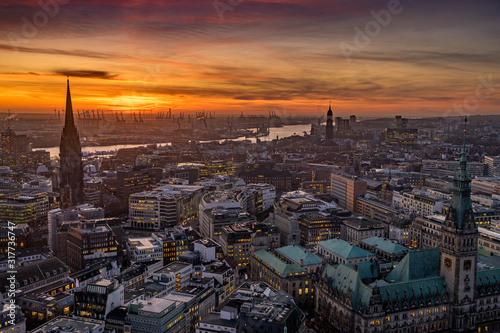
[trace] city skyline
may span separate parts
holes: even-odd
[[[54,1],[36,3],[22,2],[2,4],[0,54],[3,63],[0,100],[1,111],[50,113],[63,107],[60,97],[66,75],[72,76],[72,84],[78,92],[74,97],[75,109],[128,110],[169,110],[191,113],[203,110],[224,114],[267,114],[270,109],[283,114],[324,114],[331,99],[334,115],[387,116],[398,114],[406,116],[451,116],[498,113],[497,80],[500,68],[497,56],[499,50],[497,18],[500,4],[484,1],[470,3],[463,1],[425,2],[396,1],[368,3],[339,1],[193,1],[178,3],[167,1],[158,4],[149,1],[109,2],[105,5],[89,1]]]

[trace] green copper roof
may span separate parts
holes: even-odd
[[[438,276],[439,271],[440,253],[439,249],[435,248],[433,249],[425,250],[411,251],[404,257],[388,275],[385,280],[388,281],[402,282],[434,276]]]
[[[255,256],[268,265],[268,266],[282,275],[286,275],[298,273],[308,273],[305,269],[295,264],[288,264],[284,262],[269,252],[264,250],[259,250],[253,253]]]
[[[366,257],[374,257],[374,255],[370,252],[360,248],[354,245],[352,245],[345,241],[340,239],[332,239],[319,243],[318,245],[337,255],[346,259],[352,259]]]
[[[500,268],[489,268],[491,269],[487,269],[477,270],[476,281],[476,286],[477,288],[500,283]]]
[[[379,276],[378,272],[379,273],[376,261],[365,261],[360,263],[352,264],[348,264],[349,267],[353,267],[357,271],[359,276],[361,280],[378,278]]]
[[[428,304],[428,302],[436,299],[436,298],[442,301],[442,298],[446,292],[445,286],[444,277],[440,276],[435,276],[427,278],[397,283],[386,284],[378,287],[381,297],[383,303],[388,302],[386,303],[390,308],[390,310],[394,311],[396,306],[401,309],[405,300],[409,302],[413,299],[417,303]]]
[[[393,242],[387,239],[375,236],[375,237],[368,238],[361,240],[362,243],[375,247],[375,248],[384,252],[389,253],[394,255],[403,254],[409,251],[409,249],[399,244]]]
[[[286,257],[295,263],[300,265],[301,258],[304,266],[315,265],[319,265],[322,263],[322,259],[313,254],[300,246],[291,245],[289,246],[283,247],[276,249],[276,253],[277,252]]]
[[[361,311],[368,306],[370,298],[372,293],[372,289],[361,281],[360,274],[356,269],[355,265],[348,265],[341,264],[333,266],[327,264],[324,271],[324,276],[328,279],[328,283],[335,289],[343,293],[350,291],[354,310]]]
[[[464,142],[459,167],[453,178],[453,183],[451,205],[449,214],[452,213],[457,229],[462,229],[463,228],[467,218],[472,219],[472,204],[470,196],[471,190],[471,178],[467,170],[466,145],[465,147],[466,137],[466,129],[464,129]]]
[[[409,281],[405,281],[393,283],[389,283],[383,280],[379,280],[369,285],[362,282],[366,269],[371,263],[363,263],[363,265],[347,265],[343,264],[333,265],[326,265],[322,275],[335,292],[336,291],[346,294],[350,292],[350,297],[355,311],[363,313],[368,309],[371,297],[379,292],[385,311],[389,313],[403,308],[404,302],[419,304],[429,304],[427,302],[442,301],[446,293],[444,277],[440,276],[431,276],[424,278],[419,278]]]

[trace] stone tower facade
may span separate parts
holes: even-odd
[[[452,332],[468,332],[474,330],[475,326],[474,307],[476,303],[475,296],[477,261],[477,246],[478,230],[475,224],[470,194],[471,190],[471,179],[466,169],[467,165],[467,160],[465,152],[465,129],[464,132],[464,145],[459,168],[454,177],[451,203],[442,231],[440,246],[440,275],[445,278],[446,287],[450,300],[450,313],[451,319],[450,328]]]

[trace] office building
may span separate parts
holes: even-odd
[[[417,144],[418,134],[418,129],[414,128],[386,128],[386,143],[391,145],[402,146],[411,146]]]
[[[130,323],[131,331],[134,332],[143,332],[147,333],[154,332],[163,332],[182,333],[186,332],[186,320],[184,312],[186,305],[185,303],[156,297],[148,300],[142,300],[132,303],[129,308],[126,318],[126,322]]]
[[[193,250],[200,253],[201,257],[203,263],[208,263],[217,260],[222,259],[224,253],[221,245],[217,243],[210,239],[199,239],[192,242]]]
[[[340,207],[342,207],[352,212],[356,212],[357,203],[357,199],[359,195],[366,193],[367,189],[367,185],[366,181],[354,177],[331,174],[331,191],[332,196],[336,199]]]
[[[181,226],[177,226],[175,227],[169,228],[162,232],[157,232],[153,234],[163,245],[163,264],[166,265],[172,262],[179,260],[179,256],[185,252],[189,250],[189,246],[188,235],[189,231]]]
[[[423,173],[431,175],[435,177],[442,177],[453,176],[459,166],[459,160],[434,160],[426,159],[422,161]],[[478,162],[470,162],[467,164],[468,172],[473,176],[480,177],[484,176],[485,172],[485,164]],[[485,159],[486,162],[486,156]]]
[[[279,228],[281,235],[281,245],[285,246],[294,244],[298,246],[303,238],[303,244],[313,244],[322,238],[333,237],[338,232],[337,221],[333,214],[337,211],[337,206],[318,199],[311,195],[301,191],[284,193],[274,205],[274,213],[271,213],[268,221]]]
[[[492,177],[477,177],[471,181],[471,191],[474,193],[481,193],[489,195],[496,194],[500,194],[500,179],[499,179]]]
[[[94,319],[102,320],[104,321],[109,312],[116,308],[124,305],[124,289],[123,285],[119,284],[117,280],[112,278],[110,279],[102,279],[88,284],[84,290],[75,292],[74,294],[75,308],[75,316]]]
[[[500,176],[500,156],[485,156],[484,159],[484,164],[486,168],[486,174],[490,177]],[[470,163],[471,162],[467,163],[470,164]]]
[[[260,250],[251,254],[250,259],[250,265],[251,269],[250,274],[252,281],[262,281],[279,290],[282,290],[290,294],[301,309],[313,307],[314,285],[311,275],[306,268],[294,263],[288,263],[278,258],[278,256],[264,250]]]
[[[198,208],[203,192],[202,186],[178,185],[163,185],[152,190],[133,194],[129,198],[129,216],[132,227],[141,229],[160,230],[180,224],[187,225],[198,219]]]
[[[116,176],[116,195],[121,198],[128,199],[131,194],[140,192],[145,191],[148,187],[152,187],[159,183],[162,178],[162,169],[158,168],[137,168],[130,170],[121,170],[117,171]]]
[[[271,209],[275,200],[276,196],[276,191],[274,185],[262,184],[250,184],[245,186],[243,190],[238,194],[237,199],[242,203],[242,207],[250,214],[256,216]]]
[[[206,265],[204,270],[201,273],[201,277],[210,279],[213,278],[216,282],[215,286],[216,294],[216,302],[217,306],[223,303],[234,290],[236,285],[236,279],[234,270],[226,263],[221,261],[217,261],[210,264]]]
[[[95,207],[91,205],[86,204],[84,205],[79,205],[75,207],[68,209],[61,209],[59,208],[48,211],[48,242],[49,248],[53,251],[57,253],[57,234],[59,229],[63,222],[69,222],[78,221],[81,219],[89,220],[100,219],[104,219],[104,209],[99,207]]]
[[[194,268],[191,264],[179,262],[173,262],[156,271],[151,274],[151,278],[153,281],[166,286],[165,294],[175,291],[179,291],[183,288],[188,285],[189,280],[194,272]]]
[[[380,237],[386,237],[386,229],[383,225],[376,221],[370,220],[363,217],[351,217],[343,220],[343,224],[341,232],[341,238],[346,241],[352,244],[359,245],[359,241],[363,239],[377,236]]]
[[[258,184],[260,183],[273,185],[277,192],[286,192],[292,190],[292,185],[293,177],[289,170],[278,170],[267,167],[261,165],[254,169],[250,170],[242,170],[238,175],[245,183],[250,184]]]
[[[72,269],[77,270],[83,269],[88,265],[92,264],[99,261],[118,261],[118,243],[111,227],[106,224],[95,221],[80,221],[69,229],[66,246],[66,262]]]
[[[126,241],[127,252],[130,258],[131,263],[151,262],[155,261],[159,261],[163,262],[164,258],[164,244],[161,238],[159,238],[156,234],[152,234],[150,237],[131,237]]]
[[[105,322],[102,320],[98,320],[86,318],[73,318],[65,316],[59,316],[29,332],[31,333],[45,333],[52,332],[63,333],[76,332],[95,333],[99,333],[104,332],[105,326]]]
[[[306,193],[313,195],[322,195],[331,194],[331,185],[330,181],[305,181],[301,183],[300,190]]]
[[[393,199],[392,203],[395,208],[401,210],[406,213],[412,213],[418,216],[425,216],[432,215],[436,213],[441,213],[443,209],[443,205],[446,200],[441,197],[436,196],[422,191],[414,191],[411,193],[405,192],[401,193],[397,191],[393,191]]]
[[[49,201],[46,193],[31,193],[33,194],[20,195],[8,198],[0,201],[0,223],[7,223],[9,222],[17,224],[28,224],[33,229],[38,229],[47,224],[47,217],[49,209]]]
[[[199,215],[200,231],[203,237],[209,238],[217,242],[218,241],[224,226],[246,222],[251,222],[255,220],[251,215],[244,211],[241,203],[237,198],[237,192],[229,190],[225,191],[217,191],[209,193],[203,196],[199,206]]]
[[[247,223],[243,224],[228,225],[222,228],[222,232],[219,239],[224,253],[235,261],[239,268],[243,268],[247,266],[249,262],[249,257],[251,253],[261,249],[270,250],[280,246],[280,236],[279,229],[276,227],[268,224],[260,223]]]
[[[282,290],[278,290],[265,283],[247,283],[241,285],[230,297],[227,303],[220,306],[214,311],[201,319],[199,327],[196,328],[196,333],[216,333],[229,332],[240,333],[249,331],[256,332],[278,332],[297,333],[303,324],[305,316],[301,310],[293,301],[287,293]]]

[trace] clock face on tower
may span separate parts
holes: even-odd
[[[451,268],[452,264],[452,262],[451,258],[446,257],[444,263],[446,268]]]
[[[465,260],[464,263],[464,270],[470,270],[471,268],[471,264],[472,264],[471,260]]]

